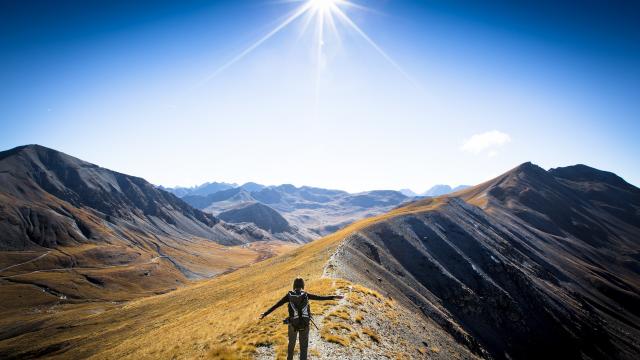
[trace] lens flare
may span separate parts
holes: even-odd
[[[313,9],[317,9],[321,10],[330,9],[333,5],[338,5],[343,1],[339,0],[310,0],[309,3]]]
[[[315,21],[315,33],[313,46],[315,50],[316,82],[315,86],[316,92],[316,107],[319,100],[319,84],[324,63],[323,58],[323,47],[325,43],[325,28],[329,29],[339,41],[338,25],[347,30],[355,32],[394,68],[416,86],[420,88],[418,84],[371,38],[355,23],[351,19],[343,8],[362,10],[367,8],[346,0],[307,0],[284,19],[279,25],[220,67],[204,80],[205,83],[209,81],[225,70],[239,61],[272,37],[298,19],[304,17],[302,36],[311,21]]]

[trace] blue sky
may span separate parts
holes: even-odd
[[[318,13],[310,10],[231,65],[224,67],[307,2],[301,1],[137,1],[0,1],[0,149],[31,143],[42,144],[121,172],[132,174],[164,186],[192,185],[208,181],[287,183],[354,190],[410,188],[420,192],[435,184],[475,184],[528,160],[547,168],[580,163],[615,172],[636,185],[640,184],[640,145],[640,6],[634,1],[401,1],[357,1],[358,7],[340,2],[334,3],[375,45],[333,12],[335,32],[324,14],[322,46],[318,47]],[[306,16],[311,20],[305,31]]]

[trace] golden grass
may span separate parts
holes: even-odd
[[[367,335],[368,336],[376,343],[380,343],[381,341],[380,337],[373,329],[364,327],[362,330],[363,334]]]
[[[323,321],[323,326],[320,332],[321,338],[328,342],[335,343],[347,347],[350,345],[352,340],[356,340],[358,338],[358,334],[354,332],[352,327],[346,323],[338,322],[333,322],[325,318]]]
[[[67,305],[66,310],[47,317],[32,331],[21,336],[0,341],[0,348],[18,351],[46,347],[70,341],[75,345],[69,348],[64,356],[102,359],[123,358],[137,359],[153,353],[159,358],[173,356],[193,358],[206,357],[228,358],[232,354],[246,357],[252,355],[257,345],[269,344],[274,346],[279,357],[284,355],[286,342],[286,327],[281,324],[287,310],[283,307],[261,322],[257,320],[258,315],[279,299],[290,287],[292,279],[299,275],[307,279],[307,289],[311,292],[323,294],[333,292],[341,285],[338,280],[320,279],[324,264],[340,242],[351,231],[342,231],[277,257],[243,268],[232,273],[186,287],[167,294],[132,301],[123,306],[88,317],[81,315],[85,312]],[[58,329],[60,324],[74,324],[63,329]],[[312,309],[323,303],[312,301]],[[209,345],[209,350],[204,350],[204,344]]]
[[[362,295],[359,292],[355,291],[351,291],[347,296],[347,298],[348,302],[356,306],[359,306],[363,304],[364,303]]]
[[[360,311],[356,313],[354,320],[358,323],[362,323],[362,322],[364,319],[364,315]]]
[[[322,333],[321,335],[324,340],[328,342],[338,344],[342,346],[347,347],[351,344],[351,340],[347,337],[338,335],[336,335],[329,333]]]
[[[326,315],[325,319],[332,318],[330,317],[339,318],[345,320],[351,320],[351,317],[348,311],[342,308],[339,308],[335,310]]]
[[[374,290],[370,289],[358,284],[356,284],[352,286],[352,290],[356,297],[364,295],[365,296],[372,296],[378,299],[383,299],[383,297],[381,294]]]
[[[51,358],[131,359],[152,358],[205,358],[222,359],[251,358],[258,346],[273,346],[279,359],[285,356],[287,339],[285,326],[281,323],[286,314],[286,308],[282,307],[263,320],[257,320],[258,315],[282,297],[290,287],[292,279],[299,275],[306,279],[308,291],[320,294],[332,293],[338,290],[347,291],[352,284],[338,280],[321,278],[324,266],[342,240],[351,234],[379,221],[393,217],[436,208],[442,201],[432,200],[359,221],[331,235],[273,258],[240,269],[228,274],[181,288],[166,294],[138,299],[122,305],[85,304],[81,306],[66,305],[49,314],[23,318],[31,330],[23,335],[0,340],[0,348],[11,354],[58,346],[63,346],[65,352],[46,354]],[[334,334],[327,334],[327,341],[336,341],[345,346],[359,337],[340,325]],[[376,292],[355,284],[351,290],[357,297],[370,296],[383,300],[383,296]],[[336,302],[312,302],[312,310],[316,313],[323,313]],[[371,331],[367,334],[374,342],[377,335]],[[389,308],[393,302],[386,302],[380,306]],[[97,307],[104,308],[99,313],[92,312]]]

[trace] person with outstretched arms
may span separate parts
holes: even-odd
[[[304,291],[304,280],[298,276],[293,283],[293,290],[288,292],[287,294],[269,309],[260,315],[260,320],[284,304],[288,304],[288,310],[289,314],[288,318],[283,321],[288,325],[288,351],[287,360],[293,360],[294,349],[298,336],[300,343],[300,360],[307,360],[309,325],[312,321],[312,317],[309,305],[309,300],[317,300],[322,301],[340,299],[344,297],[340,295],[334,295],[324,296],[308,293]]]

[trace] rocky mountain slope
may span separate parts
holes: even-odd
[[[214,216],[196,209],[170,193],[158,189],[143,179],[111,171],[54,150],[31,144],[0,153],[0,287],[7,293],[8,289],[37,290],[56,297],[72,297],[78,300],[93,298],[128,298],[174,288],[190,279],[208,277],[266,257],[270,252],[259,247],[245,247],[239,246],[259,240],[276,241],[269,233],[253,225],[237,225],[225,223]],[[221,261],[221,252],[228,252],[226,259]]]
[[[477,353],[496,358],[526,359],[555,357],[568,359],[591,358],[634,359],[639,355],[640,323],[640,190],[613,174],[580,165],[546,171],[530,163],[526,163],[493,180],[458,193],[456,197],[444,197],[419,201],[405,208],[405,213],[374,224],[350,236],[339,249],[330,266],[335,276],[364,284],[420,310]]]

